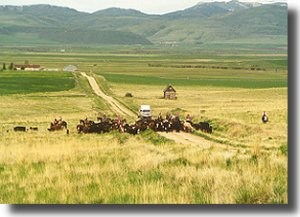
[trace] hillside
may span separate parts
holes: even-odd
[[[219,43],[229,43],[234,41],[244,43],[261,43],[287,45],[287,9],[286,5],[278,4],[258,4],[242,3],[234,0],[226,3],[222,2],[200,3],[190,8],[162,15],[148,15],[136,10],[130,9],[112,8],[101,10],[91,14],[77,11],[73,9],[48,5],[18,6],[0,6],[0,43],[5,45],[10,44],[129,44],[176,44],[194,44]]]

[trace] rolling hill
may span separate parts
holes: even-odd
[[[190,8],[162,15],[148,15],[136,10],[130,9],[112,8],[101,10],[91,14],[77,11],[73,9],[69,8],[46,5],[18,6],[0,6],[0,44],[4,45],[19,44],[127,44],[140,44],[144,45],[151,44],[185,44],[228,43],[236,42],[247,43],[265,43],[287,45],[287,5],[275,3],[273,4],[258,4],[244,3],[234,0],[226,3],[222,2],[200,3]]]

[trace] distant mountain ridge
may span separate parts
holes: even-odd
[[[91,13],[80,12],[71,8],[46,5],[18,6],[0,6],[0,44],[24,44],[28,43],[49,44],[146,44],[166,43],[187,44],[218,43],[225,43],[233,40],[255,42],[263,41],[269,43],[285,43],[285,38],[287,38],[287,6],[285,3],[263,4],[245,3],[235,0],[228,2],[221,2],[199,3],[192,7],[185,9],[162,15],[149,15],[133,9],[111,8],[101,10]]]

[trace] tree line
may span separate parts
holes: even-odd
[[[9,70],[15,70],[15,65],[12,61],[7,68],[6,63],[3,63],[1,71],[2,70],[3,71],[8,69]],[[27,65],[29,64],[29,61],[27,60],[25,60],[24,64]]]
[[[7,68],[6,63],[3,63],[2,68],[3,71],[8,69],[9,70],[14,70],[14,63],[10,63],[8,67]]]

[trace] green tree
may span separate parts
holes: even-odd
[[[3,63],[3,70],[6,70],[6,65],[7,64]]]
[[[9,68],[9,70],[14,70],[14,63],[10,63]]]

